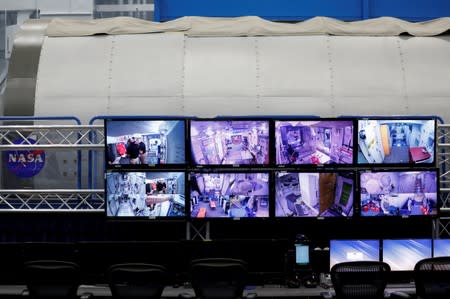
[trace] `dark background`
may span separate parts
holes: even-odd
[[[210,222],[210,240],[204,242],[198,237],[194,240],[186,240],[186,233],[190,224],[182,221],[151,220],[123,221],[105,220],[104,213],[32,213],[2,213],[0,219],[0,255],[3,263],[0,269],[0,283],[16,284],[23,283],[22,270],[24,261],[40,259],[59,259],[76,261],[82,268],[84,283],[105,283],[105,271],[112,264],[126,262],[145,262],[165,265],[171,273],[171,282],[176,285],[185,282],[190,260],[195,258],[212,257],[228,257],[239,258],[247,261],[251,274],[250,282],[254,284],[282,283],[293,266],[292,261],[286,261],[286,253],[294,248],[296,234],[305,234],[311,241],[311,267],[314,272],[327,272],[329,268],[329,252],[323,249],[329,246],[329,239],[352,239],[431,238],[433,234],[433,220],[428,217],[393,218],[383,217],[364,219],[357,217],[346,219],[339,218],[311,219],[243,219],[239,220],[219,219]],[[197,221],[191,224],[201,230],[205,222]],[[195,231],[191,229],[191,237],[195,236]]]

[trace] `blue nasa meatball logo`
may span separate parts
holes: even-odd
[[[43,168],[45,164],[45,152],[42,150],[34,150],[23,150],[11,151],[5,152],[6,159],[7,163],[7,169],[17,176],[24,178],[29,178],[34,176],[38,174]],[[16,140],[15,139],[14,144],[26,144],[22,138],[20,138]],[[29,138],[27,139],[31,144],[35,144],[37,142],[34,140]]]

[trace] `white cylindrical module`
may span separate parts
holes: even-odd
[[[46,37],[43,44],[37,76],[34,109],[35,115],[62,115],[61,107],[72,112],[86,122],[96,115],[187,115],[205,116],[226,115],[315,115],[326,117],[345,115],[439,115],[448,120],[448,99],[450,95],[450,36],[428,37],[308,36],[266,37],[188,37],[181,33],[76,37]]]
[[[192,36],[183,31],[155,33],[49,37],[44,33],[49,21],[30,21],[24,25],[16,40],[11,60],[4,106],[4,115],[54,116],[59,115],[75,115],[86,125],[96,115],[129,115],[190,116],[209,117],[219,115],[277,115],[334,117],[344,115],[439,115],[445,120],[450,119],[449,101],[450,93],[450,35],[424,36],[394,35],[366,36],[309,34],[289,35],[235,36]],[[53,171],[47,170],[49,174],[60,173],[60,169],[70,169],[65,180],[72,182],[76,174],[73,170],[77,157],[72,155],[55,159]],[[48,187],[53,182],[45,177],[40,185]]]

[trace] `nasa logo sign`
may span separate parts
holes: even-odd
[[[5,152],[7,163],[7,169],[17,176],[19,177],[26,178],[32,177],[38,174],[42,170],[45,165],[45,152],[42,150],[19,150],[15,151],[11,151]],[[16,140],[15,139],[14,144],[24,144],[24,139],[20,138]],[[34,140],[29,138],[27,139],[30,143],[34,144],[37,142]]]

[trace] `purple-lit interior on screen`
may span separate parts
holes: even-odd
[[[269,216],[269,173],[192,173],[190,179],[190,185],[191,217],[196,218],[221,218],[225,217],[232,218],[265,217]]]
[[[361,172],[360,177],[361,209],[361,216],[398,216],[421,215],[437,215],[437,171],[417,170],[419,171],[374,172]]]
[[[194,164],[201,165],[262,165],[269,164],[269,121],[253,121],[245,120],[223,121],[216,121],[191,121],[190,133],[192,156]]]
[[[353,121],[343,120],[333,120],[299,121],[275,121],[276,163],[281,165],[292,164],[353,164]]]
[[[353,215],[354,182],[354,177],[352,172],[323,173],[315,172],[306,173],[292,172],[277,172],[275,176],[275,186],[276,190],[275,205],[275,209],[276,217],[345,217]]]

